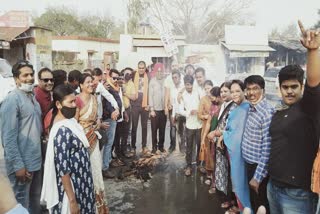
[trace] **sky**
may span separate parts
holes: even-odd
[[[252,15],[251,19],[256,21],[256,24],[264,28],[269,32],[276,27],[280,29],[290,24],[296,23],[299,18],[305,25],[307,27],[314,25],[320,18],[320,17],[317,13],[317,9],[320,9],[320,0],[254,0],[249,10],[252,11]],[[125,2],[128,0],[0,0],[0,12],[3,12],[13,10],[30,10],[35,15],[39,15],[45,11],[45,8],[49,6],[62,5],[73,8],[81,13],[88,13],[99,14],[108,13],[122,21],[126,15]]]

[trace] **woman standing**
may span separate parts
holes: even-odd
[[[232,192],[232,188],[229,173],[229,165],[228,156],[226,150],[223,146],[218,146],[220,147],[216,147],[215,172],[215,177],[213,178],[211,188],[209,189],[209,193],[214,193],[216,189],[222,192],[221,196],[223,201],[224,201],[221,205],[221,207],[227,209],[233,206],[236,202],[234,195]],[[236,106],[231,97],[231,82],[224,82],[220,87],[220,95],[223,102],[220,108],[218,119],[218,123],[216,129],[208,134],[208,138],[211,142],[218,143],[219,138],[221,137],[222,133],[225,129],[229,113],[233,110]]]
[[[206,96],[202,97],[200,101],[198,112],[198,117],[202,122],[201,137],[201,141],[199,157],[200,164],[203,164],[203,166],[200,165],[199,169],[201,173],[206,174],[206,167],[208,163],[205,162],[206,157],[208,151],[207,144],[205,144],[204,139],[205,139],[207,134],[204,133],[205,127],[210,116],[211,102],[211,96],[210,92],[213,87],[213,84],[211,80],[206,80],[204,83],[204,87],[206,94]]]
[[[215,191],[215,181],[214,177],[215,163],[215,144],[207,138],[208,133],[211,131],[215,130],[218,122],[218,118],[220,107],[220,88],[218,87],[213,87],[210,92],[210,107],[209,116],[205,123],[203,126],[201,140],[201,145],[204,145],[205,153],[204,159],[206,164],[205,165],[207,176],[207,180],[204,182],[208,185],[212,184],[211,185],[211,189],[210,187],[209,193],[214,193]]]
[[[103,214],[108,212],[105,201],[104,196],[104,186],[102,174],[102,162],[98,142],[98,135],[100,135],[97,130],[101,127],[98,120],[97,122],[97,116],[98,106],[96,98],[93,94],[93,78],[89,73],[84,73],[80,78],[80,94],[76,97],[77,113],[75,118],[77,119],[84,130],[88,139],[90,146],[89,150],[90,152],[90,159],[92,170],[93,180],[95,193],[97,213]]]
[[[75,96],[74,91],[69,85],[60,85],[55,88],[53,92],[53,102],[54,104],[51,125],[44,170],[44,178],[41,196],[41,201],[45,201],[50,213],[65,214],[69,213],[76,214],[80,213],[87,214],[95,213],[95,204],[94,189],[88,150],[89,144],[82,127],[77,122],[74,118],[76,111]]]

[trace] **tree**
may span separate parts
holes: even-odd
[[[299,38],[299,32],[296,24],[293,23],[288,25],[280,31],[278,30],[280,29],[276,28],[272,29],[271,33],[269,34],[269,38],[273,39],[288,40],[298,40]]]
[[[162,25],[166,28],[171,28],[174,34],[185,35],[188,43],[217,43],[224,35],[224,26],[227,24],[236,24],[245,22],[242,18],[245,14],[245,10],[249,5],[252,0],[237,0],[239,1],[228,0],[223,2],[216,0],[138,0],[130,0],[135,2],[139,2],[142,7],[139,7],[139,17],[149,17],[154,22],[158,22],[153,25]]]
[[[111,17],[107,16],[90,15],[88,12],[89,15],[78,16],[75,11],[72,10],[65,7],[49,7],[40,17],[34,18],[35,25],[40,26],[51,29],[54,33],[54,34],[59,36],[76,35],[103,38],[110,38],[114,29],[116,28],[115,20]]]
[[[63,7],[49,7],[47,8],[45,13],[44,13],[39,17],[35,18],[34,21],[35,25],[38,26],[44,27],[50,29],[54,32],[54,34],[59,36],[72,35],[77,34],[81,32],[81,24],[78,20],[77,14],[72,10],[62,6]]]

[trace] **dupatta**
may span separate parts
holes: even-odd
[[[224,142],[228,150],[229,155],[230,159],[230,167],[231,175],[230,175],[232,183],[233,191],[236,195],[238,200],[243,208],[246,207],[251,208],[249,189],[245,162],[242,156],[242,152],[241,147],[242,139],[246,123],[247,116],[250,105],[248,102],[244,102],[230,112],[227,123],[226,128],[223,134]]]

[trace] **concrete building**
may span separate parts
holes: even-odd
[[[53,67],[56,69],[63,69],[68,70],[77,69],[82,70],[88,68],[101,67],[99,68],[105,69],[106,64],[110,64],[112,68],[116,65],[119,51],[119,41],[110,39],[78,36],[55,36],[52,41],[53,61]]]
[[[52,67],[52,52],[51,45],[52,31],[44,28],[33,26],[30,20],[30,15],[28,12],[20,11],[12,11],[0,16],[0,58],[6,59],[12,66],[15,63],[19,60],[26,60],[30,61],[33,65],[36,72],[43,67]]]

